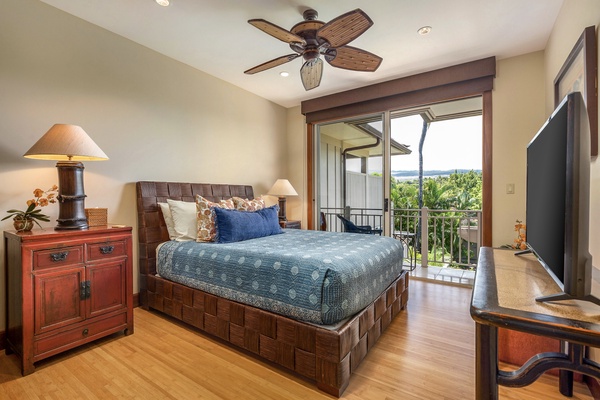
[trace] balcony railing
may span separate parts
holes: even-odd
[[[336,215],[341,215],[355,223],[357,225],[369,225],[373,228],[381,228],[383,217],[381,209],[355,208],[346,207],[344,208],[325,208],[321,209],[324,215],[327,228],[328,231],[341,232],[343,231],[341,220]]]
[[[481,244],[481,210],[432,210],[425,207],[421,209],[393,209],[391,217],[392,225],[392,233],[395,238],[402,240],[405,250],[405,258],[410,261],[411,268],[418,264],[424,267],[431,265],[455,267],[465,269],[475,269],[478,255]],[[328,230],[342,232],[343,228],[337,214],[343,215],[358,225],[370,225],[375,228],[381,227],[383,218],[381,209],[347,208],[326,208],[322,210]]]

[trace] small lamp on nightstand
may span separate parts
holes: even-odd
[[[287,221],[286,214],[286,196],[297,196],[297,193],[291,184],[287,179],[278,179],[272,187],[267,194],[279,197],[279,221]]]
[[[83,182],[83,173],[84,167],[82,161],[108,160],[107,156],[94,142],[80,126],[61,124],[55,124],[50,130],[35,143],[23,156],[27,158],[47,160],[57,160],[58,178],[58,190],[59,212],[58,223],[54,230],[63,230],[88,229],[84,203],[85,197]]]

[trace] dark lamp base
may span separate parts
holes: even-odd
[[[88,229],[87,218],[85,214],[85,196],[83,182],[83,172],[84,168],[83,163],[72,161],[59,161],[56,165],[58,172],[59,189],[57,198],[59,203],[59,216],[57,220],[58,223],[54,230],[79,230]]]
[[[286,197],[284,196],[280,196],[279,199],[279,211],[278,218],[279,216],[279,221],[287,221],[286,214]]]
[[[84,230],[89,228],[88,224],[87,219],[83,221],[68,220],[64,221],[57,220],[58,224],[53,228],[56,230]]]

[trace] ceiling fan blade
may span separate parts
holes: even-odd
[[[378,69],[382,61],[382,58],[374,54],[367,51],[349,46],[344,46],[334,49],[330,49],[323,55],[328,62],[328,63],[334,67],[351,70],[372,72]]]
[[[300,71],[301,79],[303,84],[306,91],[310,90],[319,86],[321,80],[323,69],[323,61],[319,58],[314,59],[306,61],[303,65]]]
[[[289,43],[301,43],[302,45],[306,44],[305,40],[301,37],[263,19],[252,19],[247,22],[268,34],[284,42]]]
[[[373,21],[361,9],[357,9],[346,13],[328,22],[317,31],[317,36],[327,40],[329,42],[330,46],[336,48],[347,44],[358,37],[373,25]]]
[[[286,63],[300,57],[300,54],[291,54],[282,56],[259,65],[245,71],[243,72],[246,74],[254,74]]]

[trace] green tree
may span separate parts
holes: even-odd
[[[428,178],[424,181],[423,198],[423,205],[431,209],[447,209],[451,204],[451,199],[452,187],[443,179]]]
[[[423,205],[433,210],[449,210],[444,213],[448,216],[456,215],[453,210],[481,210],[481,202],[482,175],[480,172],[470,171],[466,173],[455,172],[447,177],[427,178],[423,179]],[[453,254],[459,254],[456,250],[460,244],[459,238],[455,235],[452,243],[447,233],[456,230],[456,219],[450,218],[446,219],[438,218],[431,222],[436,225],[429,232],[429,249],[433,248],[433,242],[436,241],[438,251],[448,253],[454,248]],[[394,178],[392,181],[391,198],[396,209],[419,209],[418,203],[419,180],[398,182]],[[419,219],[414,211],[413,218],[396,218],[395,230],[417,232],[417,243],[420,237],[417,224]],[[404,212],[397,215],[410,214],[410,212]],[[467,252],[463,251],[463,258]],[[416,248],[420,248],[419,242]],[[402,220],[402,226],[399,225]]]
[[[418,187],[414,181],[404,181],[402,182],[398,181],[394,178],[392,178],[391,195],[391,199],[395,208],[412,209],[418,208]]]
[[[447,177],[425,178],[423,182],[423,205],[431,209],[448,209],[453,208],[461,210],[480,210],[482,203],[481,199],[482,177],[481,172],[470,171],[466,173],[454,173]],[[395,208],[418,208],[418,188],[419,184],[418,180],[406,181],[398,181],[392,177],[391,194],[391,198]]]

